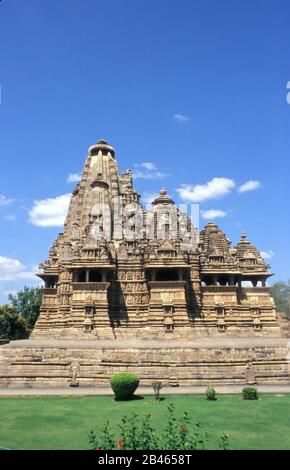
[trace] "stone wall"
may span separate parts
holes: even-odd
[[[37,341],[32,340],[16,341],[0,347],[0,387],[68,387],[72,380],[73,370],[77,371],[77,380],[81,386],[107,386],[112,373],[127,371],[138,373],[142,385],[150,385],[155,380],[161,380],[164,385],[183,385],[232,384],[237,383],[242,384],[246,382],[246,371],[250,368],[258,383],[284,384],[289,383],[289,365],[287,359],[289,351],[286,339],[266,339],[260,338],[249,340],[240,338],[224,339],[201,339],[192,344],[188,342],[175,341],[170,344],[166,341],[153,342],[115,341],[100,342],[94,341],[66,341],[58,342],[49,340]]]

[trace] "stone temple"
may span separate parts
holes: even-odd
[[[249,242],[244,233],[235,248],[216,224],[208,223],[199,238],[189,218],[176,207],[164,189],[152,203],[152,210],[146,211],[142,208],[139,195],[134,187],[130,170],[120,175],[113,148],[103,140],[90,147],[81,179],[73,193],[63,232],[54,243],[50,251],[48,260],[42,265],[43,271],[40,276],[45,282],[41,312],[33,336],[117,338],[160,338],[165,337],[184,338],[197,336],[238,334],[248,336],[273,334],[280,335],[274,305],[265,281],[271,274],[256,247]],[[251,287],[242,287],[246,282]]]
[[[266,285],[267,278],[272,275],[257,249],[244,233],[235,247],[215,223],[208,223],[200,233],[195,219],[178,207],[164,189],[146,210],[141,205],[140,196],[134,187],[130,169],[120,174],[115,156],[115,150],[104,139],[89,148],[82,176],[72,195],[63,231],[53,244],[39,274],[45,284],[40,315],[30,339],[11,343],[0,347],[0,384],[10,386],[64,386],[76,381],[82,385],[103,385],[113,372],[127,370],[137,372],[145,385],[157,379],[172,385],[189,385],[213,382],[222,383],[289,383],[288,349],[287,340],[282,338],[273,300]]]

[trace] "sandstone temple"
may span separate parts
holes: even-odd
[[[163,189],[147,211],[142,208],[139,195],[134,187],[130,170],[121,175],[115,157],[115,150],[103,140],[89,148],[82,177],[73,193],[64,229],[53,245],[39,275],[45,282],[41,311],[33,336],[38,337],[42,335],[68,337],[126,338],[131,337],[149,338],[174,337],[186,338],[211,335],[266,335],[270,333],[279,335],[274,304],[265,281],[270,275],[269,268],[254,245],[249,242],[244,232],[235,247],[215,223],[208,223],[199,234],[188,216],[179,209]]]
[[[126,370],[138,373],[143,384],[149,385],[156,379],[173,386],[215,383],[289,383],[289,342],[281,333],[273,300],[270,295],[267,280],[272,274],[258,250],[243,232],[239,241],[235,246],[215,223],[209,223],[199,232],[197,219],[175,204],[164,188],[146,209],[141,205],[140,196],[133,185],[131,170],[119,173],[114,148],[105,141],[101,140],[89,148],[81,179],[73,192],[63,230],[52,245],[47,260],[41,264],[38,275],[44,282],[40,315],[30,338],[0,346],[0,386],[53,387],[75,385],[106,386],[112,373]]]

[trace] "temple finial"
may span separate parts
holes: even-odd
[[[241,235],[241,241],[248,241],[247,238],[246,232],[244,230]]]

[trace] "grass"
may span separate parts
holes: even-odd
[[[64,397],[47,396],[33,397],[0,397],[0,414],[1,418],[0,435],[0,446],[15,449],[89,449],[87,434],[91,430],[98,430],[108,419],[115,430],[121,418],[125,414],[136,413],[143,416],[150,413],[155,427],[159,428],[166,423],[167,407],[169,403],[173,403],[177,414],[181,416],[183,411],[188,411],[195,420],[200,420],[210,435],[210,440],[206,448],[215,449],[218,437],[224,432],[230,434],[230,449],[290,449],[290,394],[261,394],[259,401],[243,401],[239,395],[220,395],[217,401],[206,401],[203,395],[176,395],[166,396],[162,402],[155,402],[153,396],[146,396],[142,399],[125,402],[116,402],[112,397],[106,396]]]

